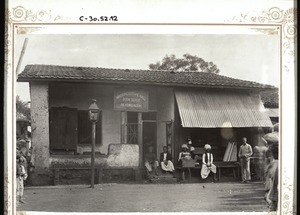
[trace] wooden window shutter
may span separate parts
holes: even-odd
[[[50,110],[50,150],[67,150],[65,151],[73,150],[77,151],[77,110],[76,108],[58,107],[52,107]]]

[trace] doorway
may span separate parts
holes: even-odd
[[[131,112],[122,112],[122,120],[121,139],[122,143],[127,144],[135,144],[139,145],[140,165],[143,163],[145,155],[148,151],[148,149],[151,145],[153,153],[157,154],[157,129],[156,112]]]
[[[152,147],[153,150],[152,150],[156,155],[157,151],[156,136],[156,122],[143,122],[143,157],[142,159],[144,160],[145,155],[148,151],[149,147]]]
[[[156,116],[156,112],[145,112],[143,113],[142,114],[142,124],[143,122],[142,131],[142,160],[144,160],[145,155],[148,151],[151,146],[153,150],[153,153],[157,154],[157,127]]]

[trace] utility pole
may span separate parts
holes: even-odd
[[[16,69],[16,77],[18,76],[20,68],[20,66],[22,62],[23,58],[26,48],[28,42],[28,38],[25,38],[22,49],[18,63]]]
[[[99,114],[99,108],[96,103],[96,99],[92,99],[92,103],[89,108],[89,118],[92,124],[92,144],[91,161],[91,188],[94,188],[95,168],[95,148],[96,130],[96,124],[98,120]]]

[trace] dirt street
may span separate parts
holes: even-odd
[[[203,183],[181,184],[103,184],[95,185],[94,189],[89,188],[89,185],[78,185],[39,187],[27,187],[24,193],[26,203],[18,206],[17,211],[42,211],[65,212],[138,212],[201,212],[210,212],[217,211],[221,212],[230,211],[258,211],[256,212],[268,211],[263,198],[264,195],[263,184],[258,182],[246,184],[236,182],[234,183]]]

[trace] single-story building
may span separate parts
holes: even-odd
[[[278,88],[276,88],[274,89],[261,92],[261,98],[271,120],[273,124],[275,124],[279,122],[279,95]]]
[[[96,99],[101,112],[96,128],[96,165],[113,169],[124,169],[130,167],[138,168],[143,166],[143,158],[148,146],[153,146],[158,158],[163,146],[167,146],[173,157],[173,161],[177,166],[177,159],[182,144],[186,142],[187,138],[191,138],[195,147],[200,148],[207,143],[211,144],[216,161],[222,161],[228,142],[233,141],[239,144],[242,137],[247,137],[250,144],[254,146],[258,144],[263,134],[263,128],[271,127],[272,123],[261,100],[260,92],[274,88],[273,86],[236,79],[216,74],[204,72],[184,72],[99,68],[46,65],[27,65],[24,70],[18,77],[18,82],[30,82],[31,108],[32,144],[35,154],[35,164],[36,184],[50,183],[53,178],[51,169],[57,167],[85,167],[90,165],[91,139],[91,123],[88,116],[88,109],[91,103],[92,99]],[[67,174],[73,178],[78,176],[75,172]]]

